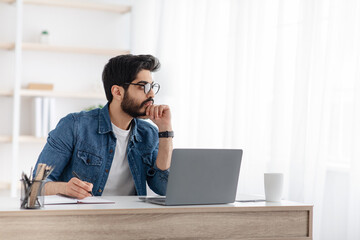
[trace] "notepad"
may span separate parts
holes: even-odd
[[[45,196],[44,200],[44,204],[47,205],[52,205],[71,204],[113,204],[116,202],[109,200],[99,197],[89,197],[82,199],[80,199],[72,198],[60,195],[48,195],[50,196]]]

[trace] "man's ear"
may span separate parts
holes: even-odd
[[[115,99],[119,101],[123,101],[122,100],[124,96],[125,91],[123,87],[122,86],[114,85],[111,88],[111,92],[113,96],[113,99]]]

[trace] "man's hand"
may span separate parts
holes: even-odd
[[[45,184],[45,195],[52,195],[61,194],[80,199],[82,199],[86,197],[92,196],[91,193],[93,186],[93,184],[79,180],[79,179],[74,177],[68,182],[49,182]]]
[[[171,114],[170,107],[166,105],[149,105],[146,109],[146,115],[142,118],[148,118],[154,122],[158,126],[159,132],[168,131],[172,131]],[[171,162],[171,158],[173,147],[172,138],[159,138],[159,148],[156,162],[156,166],[162,170],[166,170],[170,168]]]
[[[82,181],[77,178],[73,177],[70,181],[66,183],[64,191],[64,194],[68,196],[73,197],[80,199],[91,196],[91,192],[94,184],[83,181]]]
[[[146,114],[145,118],[149,118],[151,120],[156,124],[159,129],[160,133],[162,131],[170,131],[172,130],[171,119],[171,114],[170,107],[167,105],[149,105],[146,110]]]

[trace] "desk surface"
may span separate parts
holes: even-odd
[[[163,206],[142,201],[136,196],[107,196],[103,199],[113,200],[116,204],[73,204],[51,205],[47,205],[39,211],[58,210],[90,210],[113,209],[131,210],[138,209],[180,209],[178,208],[184,209],[191,208],[189,209],[198,208],[234,208],[232,207],[241,208],[247,208],[251,207],[258,208],[265,207],[269,208],[270,207],[275,208],[290,207],[294,208],[299,207],[312,207],[312,205],[295,202],[288,201],[274,202],[237,202],[228,204],[206,205],[195,205],[173,206]],[[20,200],[17,198],[4,197],[0,197],[0,216],[5,213],[16,212],[34,212],[40,210],[28,210],[20,209]]]
[[[278,203],[262,202],[236,202],[231,204],[213,205],[163,206],[140,201],[137,196],[115,197],[106,196],[105,199],[113,200],[116,204],[80,204],[46,205],[42,210],[23,210],[19,208],[20,204],[19,199],[13,198],[0,197],[0,236],[4,236],[4,239],[68,239],[85,240],[102,238],[111,239],[238,239],[265,239],[269,240],[280,239],[312,239],[312,205],[286,201]]]

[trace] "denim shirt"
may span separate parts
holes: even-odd
[[[93,184],[93,194],[96,196],[101,196],[109,175],[115,151],[116,142],[116,138],[113,132],[107,103],[102,109],[97,109],[86,112],[72,113],[61,119],[55,129],[49,133],[47,142],[38,159],[36,166],[41,163],[56,167],[48,178],[49,181],[57,181],[68,182],[73,176],[71,171],[75,171],[83,180]],[[157,128],[146,121],[134,118],[132,122],[131,131],[127,148],[127,158],[132,176],[134,181],[137,195],[147,195],[146,190],[146,182],[153,191],[160,195],[166,195],[166,189],[168,178],[168,170],[163,171],[157,168],[155,163],[157,158],[159,141]]]

